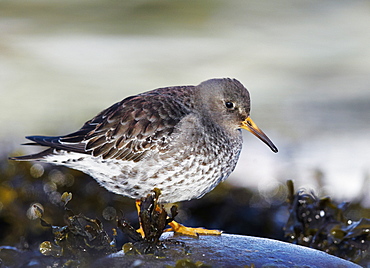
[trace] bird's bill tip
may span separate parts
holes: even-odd
[[[248,116],[245,121],[242,122],[240,127],[247,130],[257,137],[262,141],[275,153],[279,152],[277,148],[273,143],[261,129],[254,123],[252,119]]]

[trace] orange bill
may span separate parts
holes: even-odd
[[[252,120],[249,116],[248,116],[246,120],[241,123],[241,128],[245,129],[249,131],[257,137],[267,145],[273,152],[277,153],[278,151],[277,147],[273,144],[273,143],[267,136]]]

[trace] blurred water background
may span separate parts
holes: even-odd
[[[352,200],[365,195],[364,206],[370,206],[369,186],[370,158],[370,2],[357,0],[347,1],[285,1],[205,0],[175,1],[171,0],[91,1],[13,1],[0,1],[0,131],[1,155],[20,149],[26,135],[62,135],[78,129],[83,123],[102,110],[127,96],[163,86],[197,84],[212,77],[236,77],[249,89],[252,97],[252,119],[263,129],[279,148],[279,154],[274,154],[262,143],[249,133],[244,133],[244,147],[237,169],[227,181],[235,185],[252,187],[264,194],[289,179],[293,179],[298,187],[312,188],[340,200]],[[25,152],[32,152],[38,149],[22,147]]]

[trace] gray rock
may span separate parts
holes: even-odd
[[[180,244],[185,243],[186,246],[173,243],[166,243],[166,249],[163,250],[164,256],[159,257],[152,254],[144,255],[126,255],[121,251],[99,261],[94,265],[113,268],[114,267],[151,267],[149,268],[164,267],[167,265],[175,266],[177,260],[187,259],[193,262],[199,261],[206,265],[213,267],[242,267],[254,265],[254,267],[289,267],[322,268],[361,267],[353,263],[328,254],[324,252],[305,247],[283,242],[270,239],[246,236],[226,234],[219,236],[201,236],[197,238],[182,236],[176,236],[171,233],[163,233],[162,239],[177,240]],[[190,249],[190,253],[186,252]]]

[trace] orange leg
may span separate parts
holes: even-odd
[[[140,210],[141,200],[139,199],[137,200],[136,201],[136,207],[138,215],[140,227],[136,231],[141,234],[141,235],[144,239],[145,233],[144,235],[144,230],[143,230],[140,218]]]

